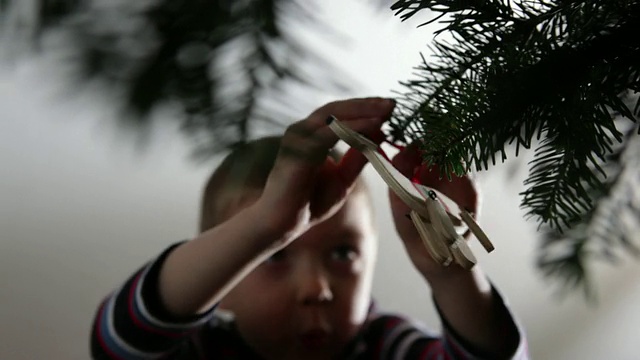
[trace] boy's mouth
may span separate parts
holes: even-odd
[[[326,330],[318,329],[313,330],[305,331],[300,337],[302,345],[306,348],[313,349],[324,347],[328,342],[329,338],[329,334]]]

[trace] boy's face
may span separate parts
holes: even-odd
[[[235,315],[237,327],[246,342],[262,356],[268,359],[329,359],[339,357],[347,344],[356,334],[367,317],[376,249],[376,242],[372,224],[372,212],[363,190],[351,195],[342,209],[331,218],[313,227],[281,251],[262,264],[240,282],[222,301],[221,308],[232,311]]]

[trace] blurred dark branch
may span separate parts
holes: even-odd
[[[265,110],[264,102],[308,104],[310,100],[302,94],[284,93],[280,90],[288,84],[301,84],[310,91],[343,91],[348,88],[349,78],[297,36],[298,30],[314,26],[333,36],[338,35],[329,25],[321,21],[312,3],[300,0],[256,0],[242,1],[210,0],[162,0],[138,2],[107,2],[95,0],[34,0],[31,23],[13,24],[33,34],[33,42],[37,43],[50,29],[65,34],[67,41],[67,62],[75,63],[78,71],[69,82],[74,87],[97,78],[125,94],[124,114],[119,121],[144,133],[152,121],[151,112],[164,103],[179,105],[185,116],[177,120],[186,133],[203,140],[197,153],[210,155],[246,140],[256,126],[269,127],[285,123],[281,114]],[[27,4],[4,0],[2,16]]]
[[[640,142],[637,136],[638,126],[627,126],[624,136],[624,140],[600,165],[607,176],[601,189],[591,189],[589,196],[594,205],[581,219],[577,219],[567,231],[561,232],[545,225],[542,230],[542,237],[537,257],[537,265],[545,277],[558,281],[561,292],[564,296],[574,289],[582,289],[587,298],[595,299],[594,286],[588,272],[594,261],[602,261],[614,264],[620,261],[624,253],[640,259],[640,223],[640,196],[637,189],[640,184]]]

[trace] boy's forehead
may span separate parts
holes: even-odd
[[[344,217],[355,217],[361,220],[368,220],[367,226],[374,227],[374,223],[375,213],[373,207],[373,202],[372,195],[366,186],[357,186],[348,197],[343,208],[345,212]]]
[[[351,194],[343,206],[335,215],[310,229],[309,232],[328,241],[333,240],[339,242],[343,242],[347,240],[362,242],[366,242],[375,241],[375,231],[373,221],[373,215],[369,205],[369,201],[364,194]]]
[[[358,179],[354,188],[350,193],[341,209],[331,218],[325,221],[330,223],[331,230],[334,234],[339,232],[347,234],[351,232],[362,232],[374,230],[374,219],[375,215],[372,203],[371,194],[367,186],[362,179]],[[248,186],[236,183],[226,183],[222,190],[216,193],[216,197],[212,199],[214,216],[221,222],[226,220],[245,207],[255,201],[262,195],[263,189]]]

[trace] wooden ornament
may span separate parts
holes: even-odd
[[[409,215],[431,257],[438,263],[448,266],[453,260],[465,269],[470,269],[478,262],[464,239],[455,230],[454,223],[458,224],[464,222],[477,238],[488,252],[494,250],[493,246],[486,235],[468,212],[462,210],[459,218],[448,212],[441,204],[435,191],[423,185],[414,183],[395,168],[387,158],[378,150],[378,145],[366,137],[352,130],[336,118],[332,116],[327,122],[336,135],[350,146],[358,150],[365,156],[392,191],[412,210]]]
[[[474,235],[485,249],[489,253],[495,249],[492,243],[487,236],[474,219],[469,212],[463,209],[460,214],[461,219],[465,222]]]
[[[444,266],[448,266],[452,261],[453,257],[446,243],[440,240],[432,227],[415,211],[411,211],[409,215],[421,238],[425,247],[433,259]]]

